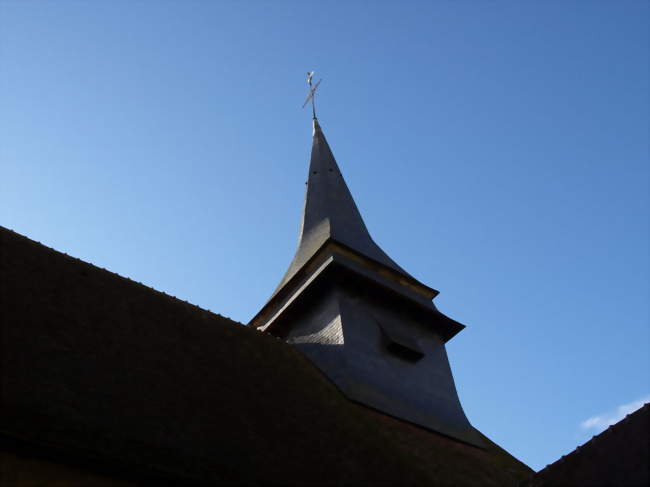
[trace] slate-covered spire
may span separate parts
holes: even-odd
[[[313,118],[313,139],[310,164],[302,223],[297,252],[287,272],[276,290],[276,294],[329,238],[406,276],[411,277],[392,260],[372,239],[348,188],[320,126],[318,120]]]
[[[350,399],[388,414],[479,447],[482,441],[465,416],[456,391],[444,344],[465,327],[438,311],[432,301],[438,292],[411,277],[383,252],[371,238],[318,122],[314,117],[313,141],[301,231],[297,252],[287,272],[271,298],[251,320],[248,325],[284,340],[301,351]]]

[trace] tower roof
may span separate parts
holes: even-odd
[[[313,139],[306,194],[298,248],[288,270],[274,293],[274,296],[319,249],[327,240],[333,240],[411,279],[414,279],[390,258],[372,239],[343,177],[318,121],[315,117],[313,123]]]

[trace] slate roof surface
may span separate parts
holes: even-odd
[[[643,407],[628,416],[567,455],[536,473],[523,485],[527,487],[580,486],[650,486],[650,403],[646,403]]]
[[[517,485],[531,473],[530,469],[486,438],[487,449],[476,448],[389,417],[349,401],[296,349],[273,337],[48,248],[0,226],[0,451],[6,458],[20,454],[10,445],[28,445],[20,455],[41,456],[114,475],[159,483],[162,478],[173,484],[340,484]]]
[[[314,119],[312,145],[305,200],[298,246],[296,253],[285,275],[272,295],[276,294],[317,251],[324,243],[330,239],[341,243],[354,250],[411,279],[414,279],[387,255],[374,241],[370,235],[326,139],[318,120]]]

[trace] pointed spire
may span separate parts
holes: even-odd
[[[438,292],[412,278],[381,250],[371,237],[342,175],[317,119],[313,118],[313,140],[303,215],[298,248],[289,269],[271,298],[249,322],[250,326],[284,340],[301,351],[350,399],[385,413],[477,446],[482,446],[481,438],[468,421],[459,403],[444,344],[465,327],[439,312],[432,302]]]
[[[295,256],[288,270],[274,294],[276,294],[318,250],[327,240],[333,240],[349,248],[406,276],[411,277],[383,252],[371,237],[347,186],[317,119],[313,118],[313,139],[304,210],[298,248]]]

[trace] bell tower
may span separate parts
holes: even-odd
[[[350,399],[396,417],[476,446],[482,446],[480,438],[465,416],[457,394],[444,345],[465,327],[441,313],[432,302],[438,292],[415,279],[392,260],[371,238],[314,113],[312,147],[302,224],[298,248],[289,268],[269,300],[248,324],[278,337],[298,348]]]

